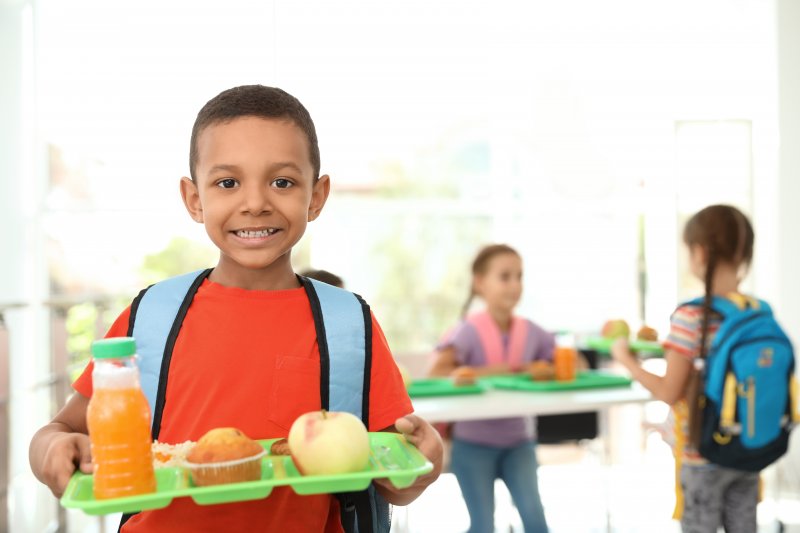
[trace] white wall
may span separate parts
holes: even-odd
[[[800,3],[795,0],[777,0],[776,18],[778,31],[779,121],[780,150],[778,160],[777,242],[779,251],[777,255],[777,292],[775,302],[781,323],[794,342],[796,352],[800,352],[800,241],[797,234],[800,229],[800,110],[800,12]],[[784,477],[795,490],[800,490],[800,481],[797,474],[800,470],[800,431],[794,430],[789,453],[781,465]],[[800,375],[800,368],[795,370]]]
[[[778,0],[777,20],[778,26],[779,122],[780,147],[779,164],[778,234],[779,248],[779,292],[777,301],[781,320],[796,343],[800,343],[800,239],[798,235],[800,228],[800,3],[795,0]]]
[[[25,307],[8,309],[3,313],[9,331],[10,353],[10,421],[0,437],[9,439],[9,463],[8,510],[11,530],[40,531],[55,518],[58,506],[49,491],[32,478],[28,465],[28,443],[33,432],[50,417],[50,390],[46,387],[35,388],[37,382],[47,382],[49,375],[49,334],[47,326],[47,312],[39,303],[47,298],[48,280],[45,274],[39,212],[43,186],[42,161],[36,131],[35,49],[34,38],[35,0],[0,2],[0,118],[0,195],[0,307],[25,302]]]

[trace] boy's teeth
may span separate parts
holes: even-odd
[[[273,228],[271,228],[264,230],[254,231],[240,230],[236,232],[236,235],[242,238],[262,238],[274,234],[277,230]]]

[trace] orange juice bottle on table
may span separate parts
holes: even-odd
[[[114,498],[141,494],[155,491],[156,487],[151,446],[149,405],[140,387],[139,372],[136,363],[136,341],[129,336],[96,341],[92,346],[94,368],[92,373],[93,393],[88,406],[87,419],[94,468],[94,498],[99,499]]]
[[[571,335],[565,334],[559,334],[556,339],[556,346],[554,352],[553,359],[555,378],[558,381],[573,381],[576,377],[577,351],[575,347],[574,339]]]

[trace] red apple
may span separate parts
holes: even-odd
[[[626,321],[621,319],[615,319],[613,320],[609,320],[602,326],[601,335],[605,338],[614,339],[622,337],[624,338],[628,338],[630,334],[630,328]]]
[[[365,469],[369,462],[370,447],[367,429],[359,418],[347,412],[328,412],[323,410],[306,413],[297,418],[290,429],[288,440],[291,455],[295,464],[304,475],[330,475],[361,471]]]

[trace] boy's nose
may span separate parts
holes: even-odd
[[[268,187],[255,185],[255,184],[245,188],[244,192],[243,211],[254,215],[258,215],[271,211],[270,191]]]

